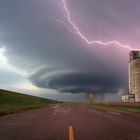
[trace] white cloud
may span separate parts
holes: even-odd
[[[3,47],[1,48],[0,49],[0,65],[6,65],[7,64],[7,60],[5,56],[4,57],[5,48]]]

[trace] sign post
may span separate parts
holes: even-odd
[[[91,89],[88,93],[89,102],[92,103],[94,98],[95,98],[95,95]]]

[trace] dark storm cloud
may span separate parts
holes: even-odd
[[[64,20],[66,22],[66,18],[61,1],[51,0],[4,0],[0,2],[0,43],[6,46],[6,55],[10,63],[17,67],[27,71],[29,75],[29,78],[36,86],[44,88],[55,89],[61,92],[79,93],[87,91],[90,88],[94,89],[97,93],[116,93],[121,88],[127,88],[127,64],[128,50],[117,48],[113,46],[106,49],[97,45],[89,46],[76,35],[69,32],[67,28],[63,24],[59,23],[54,20],[56,18]],[[136,0],[123,0],[84,0],[86,1],[77,0],[69,1],[67,0],[70,9],[75,22],[79,25],[80,29],[91,39],[97,39],[106,40],[117,39],[123,43],[138,46],[139,38],[140,34],[139,29],[139,6],[140,2]]]
[[[97,93],[108,93],[117,92],[120,87],[121,89],[122,84],[121,79],[115,77],[111,77],[110,73],[106,72],[104,74],[103,70],[102,72],[94,73],[90,73],[82,72],[84,73],[76,72],[60,73],[58,72],[50,76],[49,75],[45,75],[45,73],[42,73],[36,74],[30,77],[30,78],[35,85],[42,88],[46,88],[55,89],[61,92],[80,93],[86,92],[90,90],[88,89],[92,89]]]

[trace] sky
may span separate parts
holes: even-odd
[[[88,92],[91,88],[96,96],[96,101],[115,101],[120,100],[121,95],[128,93],[128,66],[129,52],[134,49],[140,49],[140,7],[139,9],[140,1],[138,0],[69,0],[8,0],[1,0],[0,3],[0,88],[11,90],[42,97],[60,100],[71,101],[86,101]],[[119,44],[113,43],[104,46],[102,43],[88,43],[86,40],[91,41],[100,41],[105,43],[116,40]],[[82,38],[83,35],[86,39]],[[67,7],[68,13],[66,10]]]

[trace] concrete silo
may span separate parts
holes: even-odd
[[[133,97],[135,102],[140,102],[140,52],[138,51],[131,51],[129,54],[129,97]]]

